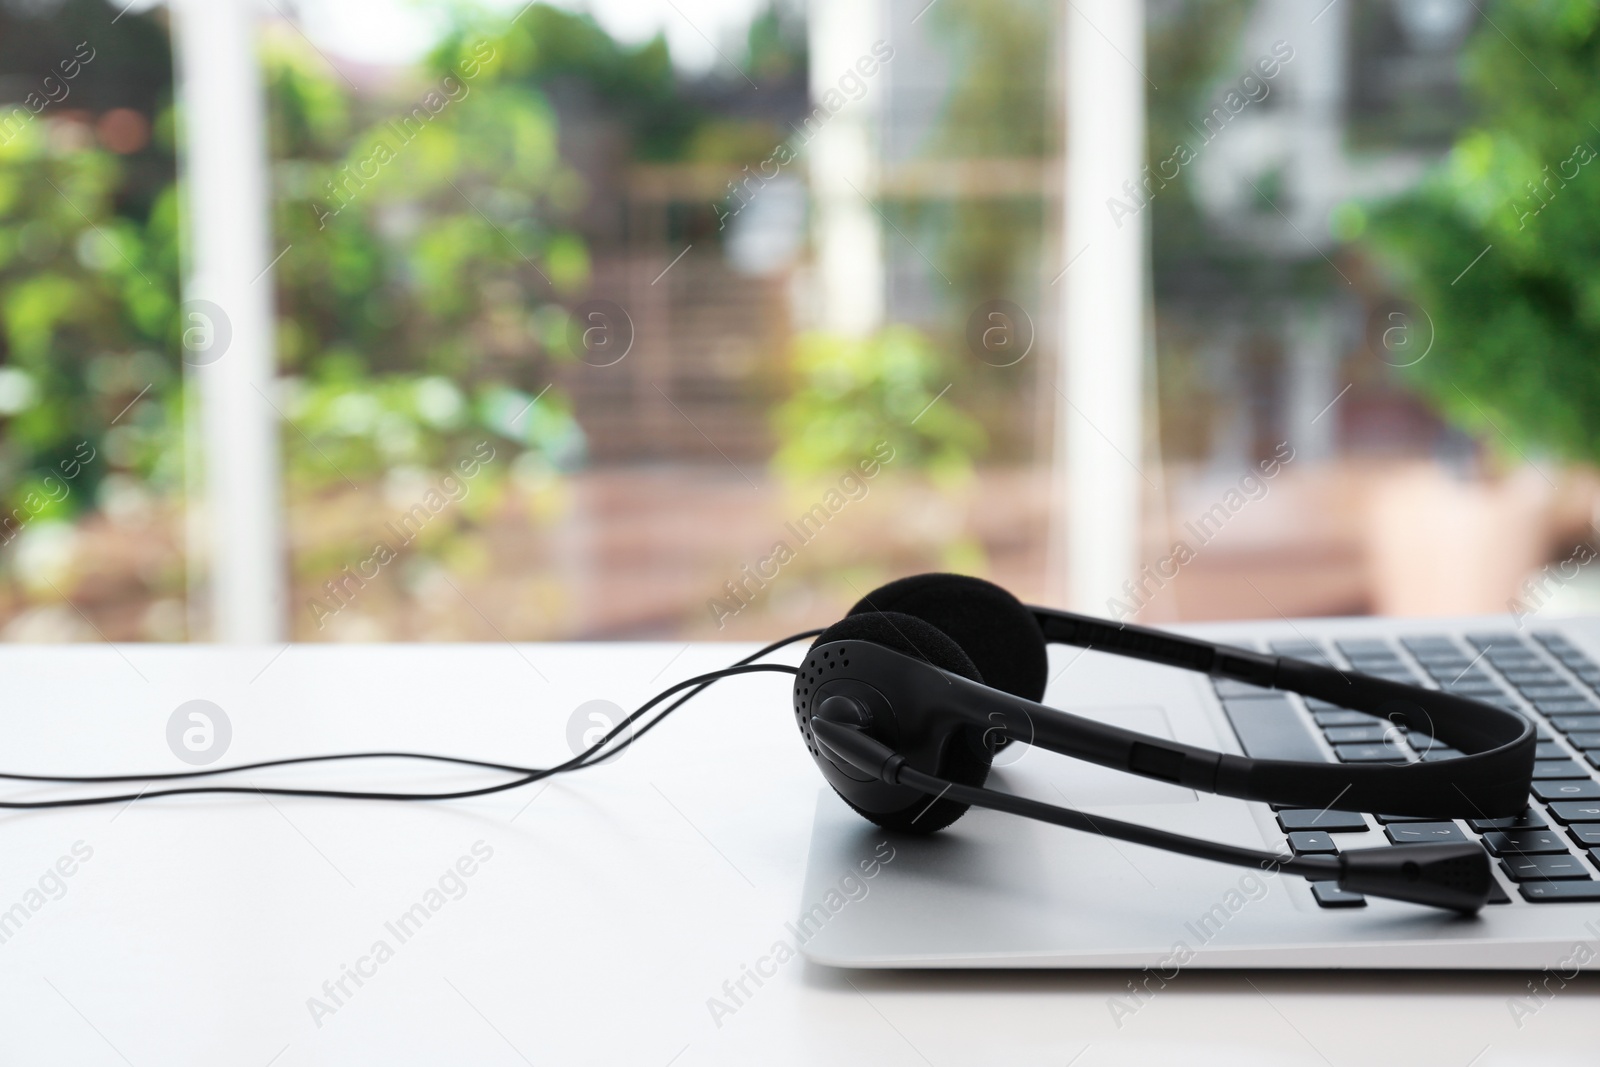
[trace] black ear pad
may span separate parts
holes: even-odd
[[[843,640],[865,640],[898,651],[974,681],[985,682],[977,665],[958,642],[934,624],[924,619],[895,611],[860,610],[859,606],[846,617],[823,631],[813,642],[813,648]]]
[[[957,642],[928,621],[898,612],[856,612],[829,627],[816,639],[812,648],[843,640],[859,640],[872,642],[927,662],[942,669],[980,683],[984,680],[976,665]],[[888,813],[863,810],[836,788],[843,800],[864,817],[888,829],[914,833],[930,833],[949,825],[963,814],[969,806],[946,799],[930,800],[920,792],[906,808]],[[937,774],[958,784],[981,786],[986,781],[994,753],[985,743],[982,729],[964,725],[945,745]],[[885,694],[892,701],[895,694]]]
[[[1015,596],[997,585],[975,577],[932,572],[892,581],[867,595],[850,610],[849,617],[868,612],[898,612],[922,619],[955,640],[980,671],[986,685],[1035,702],[1042,701],[1049,671],[1044,636],[1032,613]]]

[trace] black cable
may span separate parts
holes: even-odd
[[[218,768],[149,774],[86,776],[43,775],[0,772],[0,780],[36,781],[79,784],[190,779],[289,765],[332,761],[387,758],[426,760],[524,774],[538,773],[541,769],[430,753],[376,751],[296,757]],[[709,676],[660,712],[655,720],[603,755],[594,754],[650,708],[650,703],[638,709],[583,753],[579,754],[583,766],[621,751],[662,719],[713,684],[723,675]],[[743,667],[794,642],[819,635],[822,629],[801,632],[772,643],[735,662],[731,667]],[[671,694],[669,690],[655,698]]]
[[[280,787],[198,786],[116,795],[37,801],[0,801],[0,809],[37,809],[88,806],[167,796],[212,793],[252,794],[352,799],[408,801],[458,799],[501,792],[586,766],[591,757],[631,723],[673,694],[692,687],[700,687],[661,713],[650,726],[710,684],[722,678],[754,673],[773,673],[798,674],[797,668],[786,665],[744,663],[686,679],[658,693],[588,749],[569,760],[550,768],[515,768],[450,757],[407,753],[402,756],[498,767],[519,772],[521,776],[509,782],[472,789],[433,793],[398,793]],[[307,757],[261,764],[265,765],[343,758],[371,758],[379,753],[358,753],[343,756]],[[178,772],[172,776],[193,776],[198,772]],[[255,766],[227,768],[235,772]],[[56,781],[76,781],[80,779],[46,779]]]
[[[604,737],[582,755],[584,766],[619,753],[650,730],[672,712],[713,684],[716,678],[699,685],[662,710],[652,721],[630,735],[620,744],[603,755],[591,756],[598,748],[617,736],[628,726],[643,714],[645,709],[639,709],[616,726]],[[736,662],[731,666],[744,666],[794,642],[818,636],[825,631],[820,628],[797,633],[763,647]]]
[[[991,809],[1188,856],[1257,869],[1276,868],[1293,875],[1324,880],[1340,877],[1339,861],[1333,857],[1285,855],[1192,838],[1146,826],[1103,817],[1091,817],[1085,813],[994,790],[962,785],[918,771],[903,762],[897,767],[891,780],[938,798],[946,797],[957,802]]]

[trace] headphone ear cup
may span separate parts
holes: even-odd
[[[984,678],[972,660],[955,640],[924,619],[902,613],[869,611],[852,614],[825,630],[814,642],[812,648],[843,640],[860,640],[879,644],[981,684]],[[886,813],[864,810],[836,787],[835,792],[859,815],[887,829],[918,834],[932,833],[951,824],[967,811],[968,805],[942,798],[931,800],[920,792],[906,808]],[[986,781],[995,752],[986,744],[983,729],[973,726],[962,726],[947,739],[936,774],[961,785],[982,786]]]
[[[1006,589],[977,577],[933,572],[892,581],[867,595],[850,610],[850,616],[871,612],[903,613],[925,621],[953,639],[981,672],[985,684],[1036,703],[1042,701],[1048,675],[1048,661],[1044,636],[1031,611]]]

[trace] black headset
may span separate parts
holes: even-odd
[[[893,582],[864,597],[840,623],[781,639],[727,667],[678,682],[654,696],[572,759],[546,769],[432,753],[386,751],[304,756],[192,771],[85,776],[0,772],[0,780],[66,784],[145,783],[138,791],[33,799],[0,799],[0,810],[78,807],[195,794],[253,794],[359,800],[426,801],[483,796],[583,769],[632,744],[690,699],[721,678],[758,673],[793,674],[794,711],[805,743],[826,779],[850,807],[885,828],[922,834],[946,827],[974,805],[1192,856],[1335,882],[1348,890],[1470,912],[1485,904],[1492,882],[1487,853],[1477,844],[1406,845],[1322,855],[1281,855],[1182,836],[982,788],[997,748],[1016,741],[1166,782],[1248,800],[1443,818],[1492,818],[1519,815],[1526,807],[1536,746],[1534,726],[1522,716],[1477,701],[1308,663],[1048,609],[1027,607],[1002,588],[977,578],[932,573]],[[1443,762],[1382,766],[1260,760],[1211,751],[1107,725],[1043,705],[1049,642],[1073,645],[1297,693],[1376,715],[1455,747],[1465,755]],[[275,767],[373,759],[429,761],[511,775],[494,785],[428,793],[224,784],[201,781]],[[801,667],[755,662],[795,641],[816,637]],[[155,788],[154,782],[198,782]]]
[[[1360,892],[1471,912],[1485,903],[1493,882],[1487,853],[1476,843],[1398,846],[1350,851],[1335,856],[1281,855],[1210,842],[1083,813],[983,788],[994,754],[1006,742],[1020,742],[1123,771],[1218,795],[1304,808],[1352,810],[1445,819],[1509,817],[1525,811],[1537,745],[1534,724],[1519,714],[1463,697],[1307,662],[1024,604],[1002,588],[978,578],[927,573],[893,582],[862,598],[845,618],[818,635],[794,680],[793,707],[803,739],[826,780],[849,806],[881,827],[926,834],[950,825],[971,806],[990,808],[1202,858],[1285,871]],[[1376,716],[1460,750],[1463,756],[1435,763],[1347,764],[1257,759],[1199,748],[1109,725],[1045,706],[1048,642],[1109,653],[1294,693]]]

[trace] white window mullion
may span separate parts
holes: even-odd
[[[209,567],[210,616],[213,639],[231,644],[282,641],[285,630],[285,567],[275,377],[272,263],[282,250],[271,247],[264,94],[259,60],[256,16],[252,0],[171,0],[183,136],[179,159],[185,196],[187,247],[184,325],[195,345],[185,348],[186,372],[197,387],[204,497],[189,503],[203,512],[204,544],[189,547],[203,551]],[[220,310],[218,314],[194,303],[201,300]],[[219,342],[224,330],[230,336],[224,350]]]

